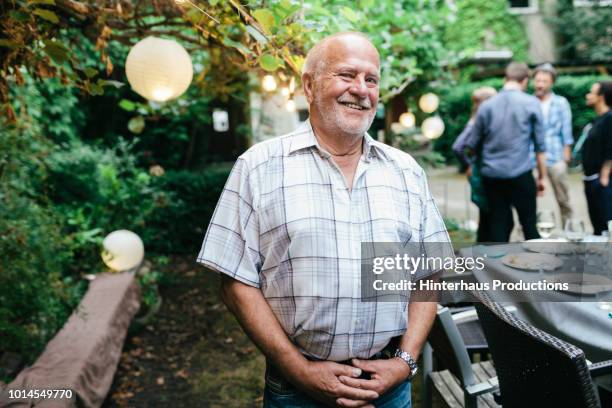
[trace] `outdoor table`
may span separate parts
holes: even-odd
[[[597,304],[597,300],[594,296],[592,301],[578,301],[582,297],[566,293],[559,293],[559,301],[553,302],[503,302],[504,304],[513,305],[517,310],[517,317],[540,329],[581,348],[585,353],[587,359],[594,362],[612,359],[612,317],[609,310],[601,310]],[[474,276],[477,281],[482,281],[484,277],[488,279],[517,279],[526,272],[503,265],[501,258],[486,257],[484,262],[485,269]],[[508,253],[526,252],[520,245],[514,243],[488,247]],[[459,256],[475,256],[475,246],[459,250]],[[528,272],[527,273],[537,275],[541,272]]]

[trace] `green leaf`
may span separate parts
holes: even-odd
[[[126,111],[130,112],[135,110],[136,109],[136,105],[135,103],[131,101],[126,99],[122,99],[119,103],[119,107]]]
[[[98,74],[98,70],[95,69],[90,67],[86,67],[82,69],[82,70],[88,78],[91,78]]]
[[[341,12],[347,20],[348,20],[353,23],[357,22],[358,21],[360,16],[352,9],[348,7],[342,7]]]
[[[44,9],[35,9],[31,12],[45,20],[55,24],[59,24],[59,19],[57,15],[52,11]]]
[[[44,46],[43,50],[52,60],[58,64],[61,64],[68,60],[70,54],[70,50],[63,44],[61,42],[49,40],[45,40],[44,42],[45,48]]]
[[[375,3],[374,0],[360,0],[361,8],[371,8],[374,4]]]
[[[209,4],[212,6],[216,6],[218,4],[218,0],[209,0]]]
[[[247,25],[246,28],[247,32],[257,41],[262,44],[266,44],[268,42],[267,38],[263,35],[256,28],[251,25]]]
[[[19,48],[20,44],[17,42],[12,40],[4,39],[0,39],[0,47],[13,48],[11,49]]]
[[[56,5],[55,0],[28,0],[28,5],[36,5],[40,4],[51,5]]]
[[[99,79],[97,83],[101,86],[111,86],[117,89],[119,89],[124,86],[125,86],[125,83],[119,81],[113,80],[109,80]]]
[[[240,42],[235,41],[227,37],[226,36],[223,40],[223,44],[227,46],[232,47],[237,49],[242,53],[246,55],[253,55],[253,52],[246,46]]]
[[[265,54],[260,57],[259,62],[260,66],[265,70],[270,72],[274,71],[278,68],[283,65],[283,63],[281,59],[272,55],[269,54]]]
[[[143,117],[141,116],[137,116],[129,120],[128,124],[128,128],[132,133],[139,134],[144,130],[145,126],[145,121]]]
[[[276,23],[275,21],[274,14],[268,9],[258,9],[252,13],[254,18],[259,22],[266,33],[270,34],[272,30]]]

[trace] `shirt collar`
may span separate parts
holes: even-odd
[[[516,83],[512,82],[510,82],[505,84],[504,83],[503,90],[506,91],[522,91],[522,89],[520,85]]]
[[[304,124],[296,131],[296,135],[292,138],[288,154],[290,155],[299,150],[315,146],[326,159],[330,154],[324,151],[320,146],[316,138],[309,119],[304,122]],[[367,162],[376,154],[380,157],[387,159],[387,157],[383,149],[377,145],[374,139],[366,132],[363,139],[364,157]]]

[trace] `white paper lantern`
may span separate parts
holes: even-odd
[[[103,250],[101,255],[104,262],[109,268],[115,271],[122,271],[131,269],[140,265],[144,257],[144,246],[140,237],[136,234],[128,230],[117,230],[107,235],[103,241]]]
[[[415,126],[416,120],[415,115],[411,112],[405,112],[400,115],[399,120],[402,125],[406,128],[411,128]]]
[[[191,58],[185,49],[175,41],[153,37],[147,37],[133,46],[126,59],[126,72],[128,81],[135,92],[147,99],[152,101],[161,102],[177,98],[187,90],[193,78],[193,68]]]
[[[439,104],[439,100],[438,96],[433,93],[427,93],[422,95],[419,101],[419,106],[422,111],[426,113],[432,113],[438,108]]]
[[[442,135],[445,129],[444,123],[440,117],[436,116],[425,119],[421,126],[422,134],[428,139],[436,139]]]
[[[277,87],[277,84],[275,78],[271,75],[265,75],[263,78],[262,83],[262,87],[264,91],[271,92],[275,91]]]

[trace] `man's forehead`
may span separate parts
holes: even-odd
[[[378,68],[379,66],[379,55],[377,50],[369,40],[361,36],[353,34],[348,34],[328,39],[323,56],[327,63],[339,64],[340,63],[355,63],[359,61],[368,62]]]

